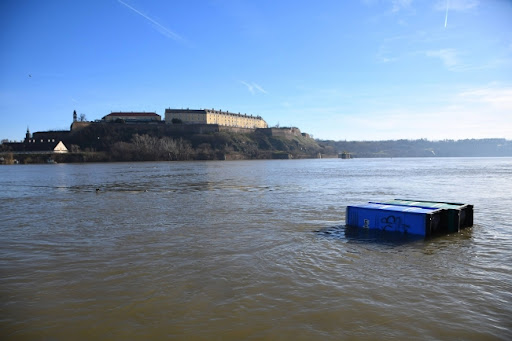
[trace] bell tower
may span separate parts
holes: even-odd
[[[77,114],[75,109],[73,112],[73,122],[77,122]]]

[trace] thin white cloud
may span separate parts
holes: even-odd
[[[460,11],[464,11],[472,9],[478,7],[479,4],[479,0],[438,0],[435,5],[434,8],[439,11],[446,11],[447,9],[451,10]]]
[[[512,88],[506,89],[476,89],[452,95],[452,100],[440,105],[420,107],[407,105],[390,108],[374,109],[366,109],[357,115],[339,115],[338,122],[331,122],[321,130],[322,134],[339,134],[332,127],[346,126],[352,127],[345,131],[343,136],[337,137],[353,140],[364,140],[407,139],[426,138],[435,140],[448,139],[483,138],[511,138],[512,122],[508,119],[512,102],[511,98]],[[385,116],[385,120],[377,119]],[[319,123],[326,125],[325,121]]]
[[[240,81],[241,84],[245,85],[251,94],[262,93],[267,94],[267,91],[261,87],[261,86],[254,82],[250,83],[244,81]]]
[[[512,139],[512,121],[509,116],[512,111],[512,84],[492,83],[483,86],[473,86],[455,89],[451,84],[432,84],[410,92],[396,91],[400,87],[381,89],[376,96],[373,89],[369,91],[346,88],[306,89],[296,96],[287,98],[275,111],[275,115],[281,122],[290,119],[299,127],[319,138],[359,140],[411,139],[422,138],[435,139],[496,138]],[[307,118],[315,116],[314,122]]]
[[[426,51],[425,53],[427,57],[433,57],[440,58],[443,63],[447,68],[451,70],[455,70],[460,64],[460,62],[457,51],[454,49],[449,48],[447,49],[443,49],[432,51]]]
[[[392,12],[397,12],[403,9],[406,9],[410,7],[412,3],[412,0],[392,0]]]
[[[384,44],[382,44],[379,48],[378,52],[377,53],[376,58],[379,63],[386,63],[395,62],[399,59],[397,57],[391,56],[391,53],[389,48]]]
[[[167,28],[153,19],[131,6],[124,2],[120,0],[118,0],[118,2],[126,7],[144,18],[150,22],[154,25],[155,25],[158,31],[167,37],[176,40],[182,40],[182,37],[176,33]]]
[[[489,105],[493,108],[501,110],[505,110],[512,113],[512,87],[509,88],[503,87],[502,88],[493,86],[491,87],[486,87],[474,89],[462,92],[458,94],[459,99],[474,104]]]
[[[417,55],[422,55],[433,58],[439,58],[448,70],[456,72],[464,72],[499,68],[500,66],[512,64],[512,60],[505,58],[496,58],[484,60],[470,61],[468,57],[471,55],[471,51],[464,51],[462,52],[452,48],[435,50],[421,51],[414,53]]]

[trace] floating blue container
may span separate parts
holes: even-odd
[[[416,200],[404,199],[395,199],[381,202],[369,202],[379,204],[403,206],[409,206],[426,208],[437,209],[441,209],[444,211],[441,225],[441,232],[451,233],[460,231],[463,228],[473,226],[473,205],[456,203],[438,202]]]
[[[363,228],[400,232],[424,236],[428,236],[441,230],[441,223],[443,210],[439,209],[378,204],[369,203],[360,205],[347,206],[346,211],[346,225]]]

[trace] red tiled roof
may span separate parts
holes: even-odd
[[[108,116],[132,116],[136,117],[147,116],[161,116],[157,114],[149,112],[113,112],[107,115]]]

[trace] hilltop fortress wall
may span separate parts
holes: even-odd
[[[291,127],[289,128],[270,128],[258,129],[258,132],[260,132],[266,135],[276,137],[281,137],[290,139],[291,138],[301,136],[309,137],[309,135],[307,134],[301,133],[300,129],[295,127]]]

